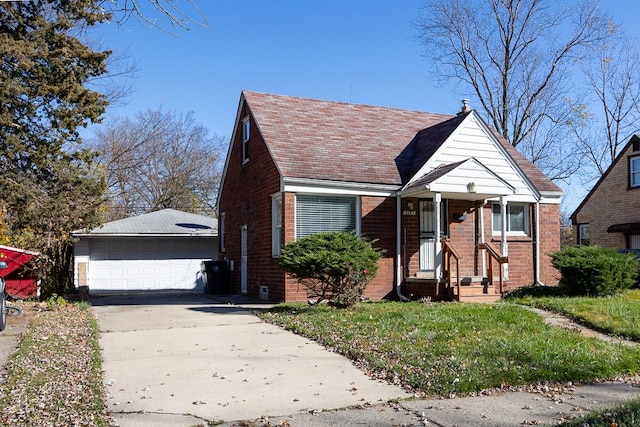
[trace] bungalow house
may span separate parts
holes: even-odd
[[[464,299],[466,294],[476,293],[495,300],[505,290],[535,283],[556,284],[557,275],[547,254],[559,248],[559,207],[562,191],[512,147],[505,139],[490,129],[466,103],[458,115],[445,115],[242,91],[226,160],[218,200],[221,256],[229,262],[231,291],[280,302],[307,300],[306,290],[277,266],[278,255],[285,244],[315,232],[327,230],[353,230],[386,251],[380,262],[377,277],[367,286],[366,297],[376,300],[385,297],[451,299]]]
[[[574,244],[588,244],[621,249],[640,249],[640,139],[639,135],[633,135],[629,141],[571,216],[572,224],[574,228]]]

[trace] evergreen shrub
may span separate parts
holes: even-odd
[[[620,253],[614,249],[595,246],[578,246],[576,247],[566,247],[556,252],[551,255],[553,265],[561,272],[561,278],[559,284],[563,291],[568,295],[601,296],[610,296],[632,287],[638,270],[638,262],[632,254]]]
[[[376,275],[378,266],[377,262],[382,255],[383,251],[372,246],[372,243],[365,240],[354,233],[342,232],[323,232],[313,234],[286,245],[281,252],[278,265],[306,287],[310,296],[317,299],[314,303],[325,301],[339,307],[350,307],[362,299],[366,286]]]

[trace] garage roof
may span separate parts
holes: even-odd
[[[210,217],[170,209],[162,210],[107,223],[90,231],[81,230],[71,233],[75,236],[81,237],[102,236],[191,236],[218,237],[217,219]]]

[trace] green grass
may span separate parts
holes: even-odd
[[[558,425],[562,427],[609,427],[613,426],[620,427],[635,427],[640,425],[640,399],[636,399],[615,407],[602,410],[594,411],[584,417],[569,421],[564,422]]]
[[[640,348],[612,344],[593,338],[582,337],[579,333],[547,325],[535,314],[521,307],[508,304],[435,304],[379,302],[360,304],[351,309],[335,309],[326,305],[310,307],[302,304],[283,304],[261,315],[265,320],[280,324],[295,332],[308,337],[349,357],[371,374],[406,386],[429,395],[447,396],[452,393],[469,393],[491,388],[550,382],[584,382],[640,372]]]
[[[627,291],[612,297],[575,297],[545,296],[539,292],[535,295],[527,295],[526,289],[513,297],[508,297],[510,301],[521,304],[548,310],[566,315],[586,325],[609,334],[626,338],[636,341],[640,341],[640,290],[636,289]]]

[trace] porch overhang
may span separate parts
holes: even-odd
[[[474,158],[470,158],[460,162],[440,166],[420,177],[411,181],[397,193],[402,197],[429,197],[438,192],[444,198],[462,200],[477,201],[516,194],[516,188],[490,170]]]

